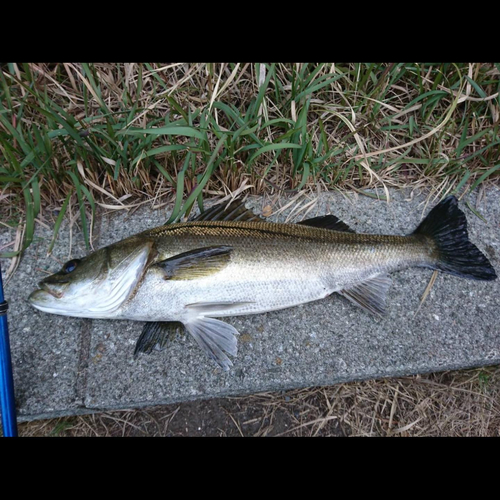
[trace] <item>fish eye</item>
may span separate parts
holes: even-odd
[[[64,265],[62,270],[63,270],[64,273],[71,273],[77,266],[80,261],[80,259],[76,259],[69,261]]]

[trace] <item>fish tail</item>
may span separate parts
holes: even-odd
[[[434,262],[430,267],[458,276],[478,280],[494,280],[497,276],[494,269],[488,260],[474,244],[469,241],[467,229],[467,223],[465,215],[458,207],[456,196],[449,196],[433,208],[414,232],[415,235],[423,235],[431,238],[435,245],[434,256]]]

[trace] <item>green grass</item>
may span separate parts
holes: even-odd
[[[149,198],[158,205],[175,201],[171,221],[184,217],[195,203],[202,205],[204,197],[234,191],[247,182],[252,193],[291,192],[316,186],[360,190],[388,186],[429,186],[444,195],[453,191],[463,196],[487,182],[498,182],[500,162],[499,110],[500,63],[420,63],[202,64],[117,64],[9,63],[0,65],[0,191],[2,222],[9,224],[25,223],[24,239],[20,250],[2,253],[11,257],[33,242],[36,221],[48,208],[59,210],[51,249],[56,240],[58,228],[71,209],[77,207],[84,237],[89,245],[91,221],[99,205],[125,205]]]

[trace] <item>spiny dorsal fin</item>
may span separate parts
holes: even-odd
[[[390,277],[385,275],[381,275],[343,290],[337,292],[342,295],[357,305],[369,312],[377,316],[381,317],[386,314],[385,302],[388,290],[391,285],[392,281]]]
[[[178,254],[165,260],[156,263],[155,265],[164,271],[166,280],[191,280],[205,277],[220,271],[229,264],[232,247],[228,246],[214,246],[210,247],[206,247]]]
[[[144,326],[141,334],[136,344],[134,352],[134,357],[137,357],[140,352],[150,354],[156,347],[160,350],[164,348],[169,341],[173,340],[174,337],[181,332],[184,333],[183,324],[179,322],[174,321],[170,322],[147,322]]]
[[[264,219],[245,207],[244,203],[240,200],[234,200],[228,204],[227,202],[226,202],[215,205],[194,218],[189,221],[262,221]]]
[[[354,233],[355,231],[353,230],[346,224],[333,215],[327,215],[323,216],[320,216],[304,220],[297,223],[300,224],[315,227],[328,229],[338,231],[349,232]]]

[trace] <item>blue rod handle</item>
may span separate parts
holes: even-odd
[[[6,437],[17,437],[17,425],[12,368],[9,338],[7,320],[7,304],[4,300],[3,287],[1,272],[1,265],[0,268],[0,407],[2,418],[3,435]]]

